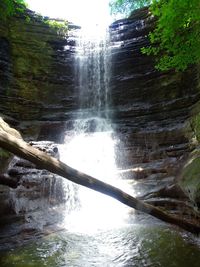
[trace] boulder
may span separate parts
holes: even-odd
[[[189,198],[192,203],[193,203],[194,207],[197,211],[200,211],[200,149],[196,149],[191,155],[191,157],[189,158],[182,171],[179,179],[179,183],[182,188]]]

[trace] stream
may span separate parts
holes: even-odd
[[[121,267],[139,267],[143,266],[160,267],[186,267],[190,266],[194,267],[198,267],[200,263],[200,245],[198,240],[192,236],[183,232],[176,231],[178,229],[169,228],[164,225],[146,219],[143,221],[113,229],[88,234],[71,232],[67,231],[62,231],[38,238],[31,236],[31,240],[25,245],[20,246],[0,253],[0,267],[36,267],[40,266],[59,267],[90,267],[94,266]]]

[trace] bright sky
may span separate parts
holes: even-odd
[[[48,16],[54,18],[63,18],[76,24],[81,25],[84,23],[91,21],[94,23],[98,24],[102,22],[107,23],[107,24],[111,22],[111,19],[109,15],[109,11],[108,4],[109,0],[50,0],[25,0],[31,10],[35,11],[39,13],[44,16]]]

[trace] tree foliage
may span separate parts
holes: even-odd
[[[4,20],[10,16],[14,15],[17,12],[23,11],[26,5],[24,0],[0,0],[0,19],[2,19]]]
[[[110,3],[111,13],[114,14],[120,13],[125,15],[128,16],[132,10],[140,8],[142,7],[147,6],[151,3],[151,0],[111,0]]]
[[[142,52],[148,55],[152,54],[157,57],[157,63],[156,67],[161,70],[165,70],[174,69],[182,71],[192,64],[200,62],[200,0],[153,0],[150,9],[152,13],[157,19],[155,30],[150,33],[149,36],[151,45],[142,49]],[[128,2],[132,3],[136,1],[132,0],[115,0],[116,4]],[[138,3],[142,2],[139,0]]]
[[[155,30],[149,34],[151,46],[142,50],[144,53],[159,56],[159,59],[157,64],[157,68],[161,70],[167,70],[172,68],[174,69],[184,71],[189,65],[200,62],[200,0],[165,0],[160,1],[154,1],[151,7],[151,11],[158,19]]]

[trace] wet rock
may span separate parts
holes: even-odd
[[[19,180],[16,176],[9,177],[11,176],[7,175],[0,174],[0,181],[1,185],[5,185],[11,188],[17,188]]]
[[[164,188],[176,182],[177,175],[181,169],[185,160],[196,146],[193,141],[196,137],[196,131],[198,124],[194,127],[191,122],[194,116],[199,112],[200,89],[199,71],[198,67],[194,66],[183,73],[167,72],[160,72],[154,69],[154,58],[141,54],[141,48],[149,44],[147,36],[154,25],[154,19],[149,13],[148,9],[143,9],[133,12],[129,18],[114,22],[110,27],[111,74],[110,83],[110,89],[111,101],[109,110],[112,115],[113,126],[120,141],[117,146],[119,156],[116,160],[121,171],[125,178],[133,182],[137,181],[135,188],[145,196],[146,191],[155,192]],[[49,140],[59,142],[63,141],[66,128],[70,131],[73,127],[73,120],[79,112],[78,101],[79,96],[74,80],[74,55],[76,38],[73,30],[78,28],[71,25],[72,31],[66,36],[60,36],[46,25],[39,18],[27,10],[32,17],[31,22],[27,23],[24,17],[13,18],[9,23],[10,36],[5,34],[7,25],[0,25],[0,77],[2,82],[0,86],[0,112],[10,119],[11,123],[21,129],[27,140]],[[36,170],[34,165],[15,157],[9,169],[9,177],[20,177],[20,185],[17,190],[13,191],[13,208],[16,212],[23,213],[37,209],[44,205],[44,198],[51,203],[62,201],[63,196],[61,185],[57,185],[55,177],[43,170]],[[59,157],[56,145],[52,142],[43,143],[31,142],[30,144],[54,156]],[[197,206],[199,202],[196,191],[192,190]],[[55,192],[50,197],[49,192]],[[11,52],[11,43],[13,48]]]
[[[15,156],[9,165],[7,173],[2,177],[6,180],[6,185],[16,189],[11,189],[7,190],[9,193],[9,197],[7,197],[7,201],[4,204],[1,200],[2,209],[1,207],[2,212],[1,216],[8,216],[9,212],[4,214],[4,206],[8,207],[9,206],[10,214],[23,214],[25,215],[34,212],[41,213],[45,210],[49,209],[56,205],[60,205],[66,201],[65,189],[63,187],[63,182],[61,177],[52,174],[45,170],[35,168],[35,165],[26,160],[16,157]],[[41,150],[54,157],[59,158],[59,154],[57,146],[55,143],[48,141],[36,142],[31,142],[29,144]]]
[[[1,81],[0,86],[0,90],[4,92],[9,83],[12,77],[11,69],[12,65],[11,61],[11,55],[10,44],[8,40],[5,37],[1,36],[0,37],[0,79]]]
[[[27,160],[21,159],[20,159],[16,162],[15,166],[19,167],[28,168],[34,168],[35,166],[35,165]],[[12,169],[9,169],[9,174],[11,170]]]
[[[179,159],[184,155],[188,154],[192,150],[191,141],[194,134],[193,130],[188,119],[194,106],[200,100],[198,71],[195,67],[182,74],[173,72],[160,72],[155,70],[154,65],[154,58],[141,54],[141,48],[149,44],[147,36],[153,25],[154,19],[149,13],[148,9],[144,9],[133,12],[130,18],[114,22],[110,27],[111,40],[112,66],[112,75],[111,79],[112,95],[112,108],[115,128],[119,135],[122,143],[120,149],[123,155],[127,155],[127,166],[133,162],[145,162],[154,159],[172,157]]]
[[[30,145],[37,148],[38,149],[44,152],[45,152],[51,156],[57,158],[59,158],[59,153],[58,148],[56,144],[50,141],[42,141],[38,142],[33,141],[29,142]]]
[[[199,211],[200,213],[200,181],[199,177],[200,169],[200,154],[199,149],[195,151],[194,151],[191,158],[189,158],[189,159],[185,165],[179,177],[179,184],[184,191],[187,196],[188,196],[190,200],[194,205],[195,209]]]
[[[153,57],[148,56],[141,54],[141,48],[149,45],[148,34],[154,27],[155,19],[150,15],[148,8],[138,10],[134,11],[128,19],[123,19],[115,22],[110,26],[111,46],[112,75],[110,81],[112,96],[111,109],[113,116],[113,124],[120,140],[117,146],[118,155],[117,160],[121,176],[132,184],[136,195],[144,199],[146,195],[156,195],[156,199],[152,200],[153,204],[163,207],[164,202],[173,213],[173,201],[180,200],[190,202],[190,213],[192,209],[195,195],[195,205],[198,206],[198,200],[197,185],[193,186],[190,193],[177,188],[177,180],[185,162],[198,143],[193,141],[199,137],[199,120],[197,115],[199,112],[200,91],[199,66],[193,66],[183,73],[176,73],[172,71],[164,72],[157,71],[154,67],[155,61]],[[176,209],[176,214],[180,214],[182,207]],[[171,200],[166,201],[170,196]],[[162,196],[162,201],[158,199]]]
[[[65,119],[60,117],[60,112],[65,113],[70,109],[71,112],[76,106],[76,97],[73,86],[73,72],[74,68],[73,61],[74,55],[71,49],[64,49],[69,45],[67,35],[60,34],[54,29],[50,27],[45,23],[45,19],[26,9],[24,16],[11,17],[8,24],[1,21],[0,30],[0,78],[1,82],[0,87],[0,112],[7,116],[16,120],[29,122],[36,121],[46,121],[49,116],[57,114],[57,121],[62,121]],[[27,136],[30,136],[30,132],[22,125],[18,125],[18,129],[22,129]],[[34,132],[34,137],[38,135],[40,128],[37,127],[37,131]],[[55,134],[55,140],[60,134],[59,129]],[[46,138],[47,139],[51,129],[48,130]],[[28,23],[27,18],[28,15],[30,19]],[[65,104],[61,103],[65,98]],[[72,23],[70,29],[74,28]]]
[[[0,209],[0,213],[1,217],[0,226],[3,219],[3,217],[7,217],[9,215],[14,214],[14,212],[11,205],[10,200],[10,191],[9,187],[0,185],[0,204],[1,202]]]

